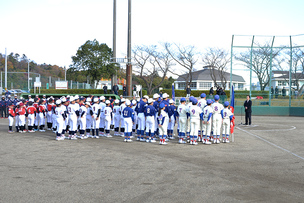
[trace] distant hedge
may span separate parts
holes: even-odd
[[[90,94],[95,95],[102,94],[104,93],[103,89],[66,89],[68,90],[60,89],[42,89],[40,90],[41,94],[75,94]],[[123,95],[123,90],[119,90],[118,95]],[[142,94],[145,95],[147,94],[147,92],[146,90],[142,90]],[[31,90],[31,94],[34,94],[34,90]],[[112,92],[108,91],[109,94]]]

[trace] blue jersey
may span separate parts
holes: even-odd
[[[141,98],[140,102],[138,102],[136,107],[135,110],[137,113],[137,114],[142,113],[144,113],[146,102],[144,102]]]
[[[159,106],[159,99],[157,102],[156,100],[153,104],[154,108],[155,108],[156,112],[158,112]]]
[[[176,109],[174,105],[170,105],[169,107],[168,105],[168,113],[169,119],[173,114],[176,119]]]
[[[165,106],[165,112],[168,113],[169,111],[168,106],[169,108],[169,104],[168,100],[163,100],[159,103],[161,104],[162,102]]]
[[[131,118],[134,123],[134,113],[133,109],[129,107],[125,107],[123,110],[123,117],[126,118]]]
[[[18,99],[14,99],[13,102],[13,103],[16,107],[16,104],[20,101]]]
[[[2,99],[0,102],[0,107],[6,107],[7,104],[5,99]]]
[[[153,107],[155,106],[150,105],[146,107],[144,111],[144,113],[145,117],[150,116],[155,116],[156,112],[155,108]]]

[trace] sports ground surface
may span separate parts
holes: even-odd
[[[121,137],[93,139],[55,141],[55,135],[50,132],[41,133],[7,134],[8,119],[0,119],[0,202],[165,202],[304,202],[304,132],[303,117],[260,117],[254,116],[252,126],[237,125],[234,136],[234,142],[208,145],[200,144],[196,146],[178,144],[176,139],[165,146],[157,143],[147,143],[139,142],[125,143]],[[236,123],[240,123],[241,119],[237,116]]]

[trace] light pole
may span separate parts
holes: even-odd
[[[7,50],[5,47],[5,90],[7,90]]]
[[[28,59],[28,92],[30,92],[30,78],[29,65],[30,59]]]
[[[66,66],[64,66],[65,74],[65,82],[66,80]]]

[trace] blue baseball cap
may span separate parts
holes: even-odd
[[[205,92],[204,94],[203,92],[200,96],[201,98],[205,98],[206,96]]]
[[[160,109],[164,108],[165,106],[164,102],[163,104],[162,102],[159,106]]]
[[[215,99],[216,101],[220,99],[219,95],[215,95],[214,97],[214,101]]]
[[[207,104],[209,104],[207,105],[212,104],[212,100],[211,99],[207,99]]]
[[[225,107],[228,107],[229,105],[229,101],[225,101],[224,104]]]
[[[195,105],[196,105],[198,101],[195,97],[193,100],[192,98],[192,104]]]
[[[180,100],[180,102],[185,102],[186,100],[186,98],[182,97]]]
[[[190,95],[189,100],[191,103],[194,98],[193,96],[192,96],[191,97]]]

